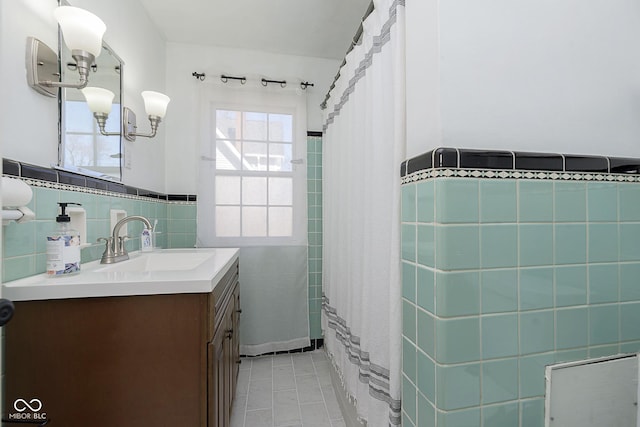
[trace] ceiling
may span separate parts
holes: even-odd
[[[188,0],[140,0],[150,17],[167,41],[257,50],[276,53],[334,59],[342,59],[350,45],[352,39],[371,0]]]

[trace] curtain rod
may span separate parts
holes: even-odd
[[[238,80],[243,86],[247,81],[247,77],[243,76],[232,76],[223,74],[219,77],[223,83],[227,83],[230,80]],[[273,80],[261,78],[261,82],[262,86],[267,87],[269,83],[275,83],[279,84],[283,88],[285,88],[287,84],[287,80]],[[309,87],[314,87],[314,83],[306,81],[300,81],[300,89],[305,90]],[[196,78],[197,80],[204,81],[206,77],[205,73],[192,72],[192,76]]]
[[[335,88],[335,85],[340,76],[340,70],[346,63],[346,56],[352,51],[355,46],[360,43],[363,31],[363,23],[368,17],[375,9],[374,1],[372,0],[369,5],[354,36],[350,45],[345,54],[345,57],[342,62],[339,68],[338,72],[334,78],[332,83],[323,101],[320,106],[324,110],[327,106],[327,102],[330,96],[331,91]]]

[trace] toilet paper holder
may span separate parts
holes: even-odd
[[[2,225],[8,225],[12,221],[19,223],[24,223],[35,219],[35,213],[26,207],[21,207],[13,209],[2,209]]]

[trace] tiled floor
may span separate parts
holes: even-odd
[[[344,427],[345,423],[331,383],[330,372],[330,363],[322,349],[309,352],[250,358],[244,358],[240,367],[237,392],[232,413],[231,427]]]

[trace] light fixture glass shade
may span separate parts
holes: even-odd
[[[141,94],[144,100],[145,110],[148,116],[156,116],[162,118],[166,115],[167,106],[170,101],[169,97],[161,93],[152,91],[143,91]]]
[[[89,52],[98,57],[102,49],[102,37],[106,30],[106,26],[100,18],[90,12],[80,8],[69,6],[60,6],[54,11],[54,15],[60,26],[64,39],[65,43],[70,50],[80,50]]]
[[[86,100],[90,110],[94,113],[102,113],[107,115],[111,112],[112,104],[115,94],[107,89],[96,87],[87,87],[81,90]]]

